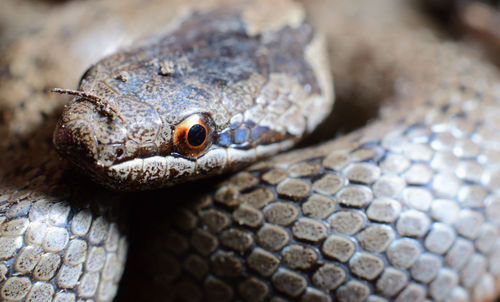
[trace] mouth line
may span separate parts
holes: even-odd
[[[107,166],[99,165],[94,158],[83,158],[67,152],[60,154],[97,182],[112,190],[130,191],[147,190],[165,186],[169,186],[188,181],[233,171],[249,165],[258,160],[288,149],[296,142],[292,139],[246,149],[229,147],[213,146],[206,151],[203,156],[196,158],[188,158],[176,153],[165,155],[153,155],[142,158],[137,157]]]
[[[115,159],[112,164],[108,165],[97,163],[97,166],[104,168],[108,168],[136,160],[136,159],[140,159],[144,160],[153,157],[168,157],[179,158],[194,162],[203,157],[208,153],[213,150],[222,149],[222,150],[231,149],[235,150],[246,151],[256,149],[256,147],[250,147],[250,144],[246,143],[244,144],[235,144],[227,146],[223,145],[214,144],[201,154],[196,157],[191,157],[187,156],[175,151],[162,153],[139,153],[128,156],[123,156],[125,157],[119,159]],[[273,145],[274,144],[269,144],[265,146]]]
[[[287,149],[295,142],[290,139],[284,141],[256,147],[244,150],[235,148],[227,147],[210,148],[203,156],[196,158],[189,158],[176,154],[170,154],[165,156],[155,155],[144,158],[136,158],[112,165],[108,167],[101,168],[106,176],[111,179],[119,188],[129,185],[133,187],[143,187],[145,186],[154,187],[158,185],[171,185],[208,176],[231,171],[250,164],[261,158],[266,157]]]

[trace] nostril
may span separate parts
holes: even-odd
[[[117,158],[119,158],[124,154],[124,150],[120,148],[117,149],[115,154]]]
[[[74,141],[72,136],[70,132],[65,126],[65,125],[58,124],[55,130],[53,138],[54,146],[55,144],[56,149],[61,151],[74,144]]]

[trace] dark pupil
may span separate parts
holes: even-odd
[[[206,132],[204,127],[198,124],[192,126],[189,130],[187,139],[189,144],[193,146],[198,146],[202,144],[205,140],[206,136]]]

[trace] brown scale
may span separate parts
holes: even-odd
[[[319,73],[306,57],[306,51],[314,37],[311,26],[302,21],[296,26],[265,30],[257,35],[250,35],[242,18],[242,9],[222,8],[195,14],[179,24],[177,28],[148,42],[107,57],[94,64],[82,77],[78,91],[55,88],[54,92],[72,94],[95,105],[95,110],[85,105],[74,104],[65,110],[57,127],[54,141],[58,151],[101,183],[114,189],[141,190],[166,186],[184,181],[179,175],[187,179],[204,177],[232,170],[235,165],[247,160],[228,156],[228,165],[209,167],[187,173],[180,168],[170,167],[164,181],[149,181],[144,177],[155,172],[141,171],[142,165],[115,172],[115,165],[128,163],[138,158],[145,159],[157,156],[172,156],[188,164],[213,155],[205,155],[209,150],[230,148],[252,150],[258,145],[266,145],[287,140],[296,141],[309,130],[304,127],[299,132],[277,131],[268,125],[261,126],[268,113],[264,105],[256,102],[270,103],[273,98],[285,98],[296,106],[311,106],[312,97],[319,97],[326,107],[331,101],[318,82]],[[219,136],[228,129],[232,117],[244,112],[242,121],[245,127],[232,130],[229,142],[219,143]],[[205,128],[190,136],[203,136],[200,144],[190,144],[188,137],[180,138],[181,133],[191,133],[183,124],[198,116],[203,116],[197,124],[191,123],[193,130]],[[270,85],[281,86],[272,96],[262,94]],[[295,124],[291,117],[285,121],[271,120],[275,124],[284,123]],[[292,83],[275,82],[277,78],[283,77]]]
[[[115,232],[117,208],[98,202],[119,200],[123,209],[133,206],[128,267],[116,301],[319,301],[442,300],[447,299],[489,301],[497,296],[500,205],[496,191],[498,187],[498,97],[494,88],[499,79],[498,72],[462,45],[435,39],[407,2],[385,1],[364,1],[308,2],[308,12],[327,31],[339,97],[355,95],[368,102],[378,95],[391,99],[396,108],[384,111],[378,121],[361,130],[318,146],[291,152],[257,164],[218,183],[214,189],[212,181],[185,185],[173,190],[123,195],[108,192],[73,174],[51,150],[51,131],[55,125],[56,111],[64,100],[45,93],[47,87],[70,87],[90,62],[77,62],[68,49],[78,41],[75,30],[92,30],[109,33],[98,18],[142,21],[137,23],[118,22],[128,29],[149,28],[174,17],[175,5],[163,10],[164,3],[144,3],[128,12],[122,19],[112,4],[93,3],[92,9],[83,1],[51,11],[48,3],[40,3],[35,10],[24,3],[6,0],[1,12],[7,23],[28,20],[16,28],[16,40],[8,37],[1,57],[7,60],[8,72],[0,73],[1,109],[0,132],[6,140],[1,141],[0,245],[1,263],[0,297],[5,300],[69,301],[81,298],[105,301],[113,298],[125,259],[126,237]],[[51,237],[34,236],[44,231],[26,223],[38,218],[49,224]],[[38,31],[31,30],[36,19],[44,22]]]

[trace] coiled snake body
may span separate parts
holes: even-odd
[[[500,199],[497,192],[500,185],[499,91],[497,71],[477,58],[477,54],[456,43],[439,41],[432,32],[417,26],[423,22],[406,4],[392,1],[308,3],[311,21],[326,32],[338,96],[362,100],[385,99],[389,104],[382,110],[381,117],[362,129],[320,145],[286,153],[258,163],[213,185],[212,180],[183,185],[169,190],[128,194],[108,191],[63,168],[51,146],[50,128],[55,125],[54,103],[44,102],[46,87],[62,86],[47,79],[63,79],[75,67],[67,65],[55,44],[54,56],[13,56],[33,47],[12,41],[5,49],[7,71],[1,74],[2,116],[1,132],[7,139],[2,142],[0,253],[0,298],[7,301],[109,301],[115,296],[126,258],[127,233],[131,234],[130,262],[118,300],[211,301],[334,301],[425,301],[494,300],[500,273]],[[120,120],[120,104],[95,99],[72,103],[82,105],[104,122]],[[327,79],[318,72],[309,78],[294,66],[295,78],[286,80],[312,89],[294,91],[300,95],[325,93],[326,86],[309,79]],[[68,37],[75,28],[67,28],[58,36],[54,32],[55,25],[47,24],[44,30],[30,32],[32,42],[51,41],[47,36]],[[149,66],[164,76],[185,70],[175,62]],[[74,135],[63,131],[55,141],[74,144]],[[126,232],[122,213],[128,205],[133,207]],[[30,75],[32,67],[47,71],[43,77]],[[176,149],[185,157],[198,155],[191,149]],[[221,116],[212,126],[219,130],[227,123]],[[281,28],[291,20],[286,19],[266,26]],[[192,146],[203,140],[191,139],[189,133],[183,136]],[[293,62],[299,66],[319,67],[308,61]],[[120,73],[114,80],[124,83],[129,74]],[[173,125],[182,124],[184,116],[174,116]],[[149,151],[144,143],[136,156]],[[162,5],[151,3],[149,14]],[[212,118],[223,107],[217,107],[209,113]],[[283,0],[281,12],[291,4]],[[137,176],[124,179],[136,184]],[[102,176],[89,172],[103,183]],[[82,12],[81,21],[90,18]],[[60,65],[46,64],[60,60]],[[128,148],[118,153],[127,155]]]

